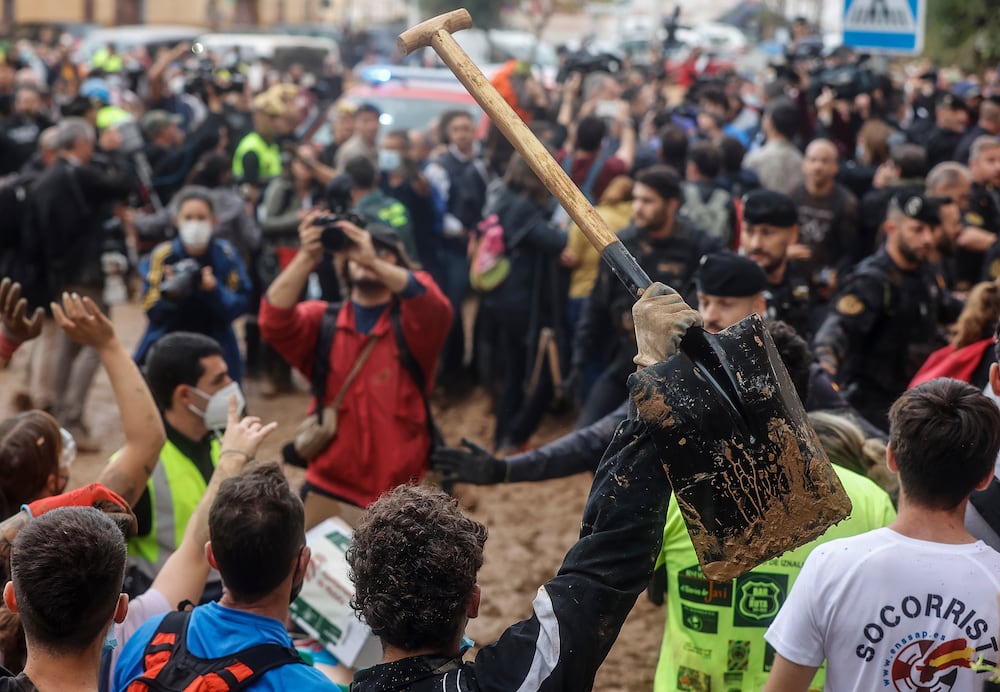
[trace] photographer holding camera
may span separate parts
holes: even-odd
[[[428,273],[413,270],[397,233],[387,226],[371,223],[366,231],[344,217],[312,211],[298,228],[301,246],[295,257],[270,286],[260,308],[259,321],[262,336],[293,366],[313,381],[315,414],[301,427],[295,445],[297,453],[308,461],[304,490],[307,528],[332,515],[340,515],[351,524],[381,494],[401,483],[420,478],[428,471],[433,432],[427,401],[433,383],[435,366],[452,321],[452,307]],[[299,300],[312,272],[322,263],[333,261],[346,287],[348,300],[341,304]]]
[[[178,235],[174,240],[160,243],[139,266],[144,279],[143,304],[149,323],[135,354],[136,361],[142,363],[153,344],[167,334],[180,331],[199,333],[211,337],[221,345],[230,376],[237,382],[242,381],[242,362],[232,322],[247,311],[251,285],[243,263],[233,246],[224,240],[213,237],[216,223],[211,190],[190,186],[179,191],[175,200]]]

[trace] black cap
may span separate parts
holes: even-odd
[[[968,111],[968,105],[958,96],[951,92],[945,92],[937,97],[936,106],[938,108],[943,108],[951,110],[959,110]]]
[[[389,226],[379,223],[370,223],[366,225],[365,229],[370,235],[374,245],[380,245],[389,249],[398,256],[402,265],[409,269],[414,269],[414,263],[406,251],[404,243],[396,230]]]
[[[796,204],[789,196],[773,190],[765,189],[759,189],[750,192],[743,197],[744,222],[748,224],[766,224],[782,228],[792,227],[798,223],[798,212]]]
[[[754,261],[746,257],[729,252],[704,255],[694,276],[697,292],[707,295],[730,297],[748,297],[756,295],[764,290],[767,280],[763,269]]]
[[[933,226],[940,225],[939,206],[933,199],[918,191],[903,191],[895,194],[892,199],[892,203],[907,217]]]

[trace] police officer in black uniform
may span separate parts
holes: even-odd
[[[720,249],[718,241],[678,214],[681,193],[679,176],[673,168],[663,165],[648,167],[637,176],[633,193],[633,222],[617,235],[654,282],[659,281],[683,293],[687,288],[702,256]],[[627,397],[626,380],[635,367],[632,361],[637,352],[630,309],[634,301],[607,266],[603,264],[578,328],[574,350],[574,368],[581,373],[585,362],[594,361],[607,364],[588,395],[578,421],[579,428],[601,419]]]
[[[740,244],[741,253],[753,260],[762,268],[767,276],[765,295],[767,303],[766,320],[781,320],[792,326],[798,334],[809,342],[822,318],[808,277],[795,262],[787,258],[788,247],[798,241],[798,214],[796,204],[789,196],[773,190],[761,189],[748,193],[743,199],[744,216]]]
[[[985,135],[974,140],[970,153],[970,169],[973,181],[970,191],[968,207],[963,216],[964,225],[982,229],[1000,237],[1000,137]],[[1000,241],[987,250],[982,265],[983,278],[989,280],[1000,277]],[[978,278],[976,271],[979,267],[969,263],[977,258],[974,252],[959,253],[960,260],[964,258],[967,262],[958,268],[965,268],[970,280]]]
[[[927,156],[927,171],[942,162],[955,160],[956,151],[968,124],[968,110],[966,104],[956,95],[946,92],[937,99],[935,113],[936,122],[935,126],[930,132],[925,145]]]
[[[927,262],[934,243],[934,227],[940,222],[936,205],[922,193],[900,192],[891,200],[885,225],[886,243],[875,254],[860,262],[835,299],[833,307],[816,336],[813,350],[824,368],[837,378],[852,404],[875,426],[887,430],[887,411],[931,352],[945,343],[939,334],[939,325],[954,322],[962,305],[941,287]]]

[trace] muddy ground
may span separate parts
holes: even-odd
[[[496,639],[509,624],[530,615],[532,599],[538,586],[555,574],[567,549],[573,544],[578,533],[581,514],[591,481],[590,473],[558,480],[487,487],[459,486],[456,491],[467,513],[489,526],[485,563],[480,575],[483,600],[479,618],[471,622],[467,633],[481,645]],[[664,612],[640,597],[600,672],[594,689],[604,692],[632,692],[650,690],[662,635]],[[93,436],[105,446],[100,454],[82,455],[72,469],[71,488],[94,480],[101,465],[122,441],[117,411],[106,375],[101,371],[89,396],[86,418]],[[441,402],[434,402],[434,412],[448,442],[455,445],[463,436],[486,445],[490,441],[493,422],[487,395],[478,391],[462,401],[442,407]],[[266,420],[278,420],[279,426],[257,457],[279,459],[278,449],[292,434],[306,407],[306,393],[269,398],[261,397],[255,381],[244,384],[251,410]],[[135,304],[115,307],[113,317],[120,337],[129,349],[137,343],[145,323],[141,310]],[[5,417],[11,413],[10,397],[21,385],[24,353],[19,354],[8,370],[0,374],[0,413]],[[543,444],[572,429],[572,419],[549,417],[532,440],[533,445]],[[292,483],[300,483],[303,475],[296,469],[287,469]]]

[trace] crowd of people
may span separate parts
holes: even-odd
[[[348,560],[356,591],[353,606],[383,643],[383,663],[355,673],[351,690],[587,690],[641,592],[667,611],[654,690],[980,689],[996,661],[1000,573],[1000,483],[994,471],[1000,444],[1000,67],[977,73],[917,63],[883,73],[845,46],[824,54],[800,21],[783,61],[760,73],[713,69],[696,50],[677,70],[627,64],[612,74],[601,61],[568,54],[556,84],[522,64],[505,65],[492,80],[654,282],[675,288],[679,296],[646,291],[637,304],[527,163],[495,128],[466,110],[448,110],[421,129],[382,131],[379,107],[338,98],[345,76],[194,54],[184,44],[147,55],[75,65],[65,44],[13,43],[0,65],[0,363],[18,356],[17,414],[0,424],[0,545],[8,575],[0,618],[0,689],[335,689],[335,683],[294,650],[286,622],[311,560],[304,532],[334,515],[355,528]],[[650,433],[630,408],[630,373],[673,357],[688,329],[721,332],[753,315],[761,316],[854,510],[818,539],[722,584],[705,577]],[[586,471],[595,475],[578,542],[533,602],[533,614],[465,661],[464,629],[480,608],[479,572],[488,530],[425,480],[433,469],[444,487],[539,481]],[[258,446],[277,427],[245,414],[244,382],[271,396],[308,386],[313,400],[282,451],[282,462],[305,468],[305,483],[293,492],[279,464],[255,461]],[[93,485],[65,493],[76,451],[104,451],[85,418],[88,393],[101,367],[110,379],[125,440]],[[434,409],[462,406],[475,391],[493,400],[493,439],[449,447],[434,421]],[[108,316],[125,301],[140,301],[148,323],[133,353],[126,351]],[[531,447],[539,422],[553,410],[576,411],[576,429],[548,445]],[[310,113],[330,113],[331,144],[319,149],[303,138]]]

